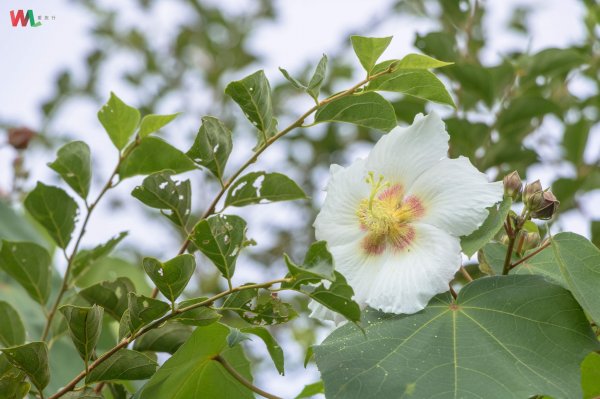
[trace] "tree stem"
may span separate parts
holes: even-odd
[[[217,355],[212,359],[220,363],[223,367],[230,375],[247,388],[256,393],[268,399],[282,399],[281,397],[271,394],[255,386],[230,365],[226,360],[219,355]]]
[[[511,265],[510,264],[509,270],[511,270],[517,266],[523,263],[539,253],[546,248],[552,243],[548,242],[547,242],[541,246],[533,252],[524,257],[518,261]]]

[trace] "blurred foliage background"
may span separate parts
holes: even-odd
[[[537,180],[536,171],[551,171],[552,189],[561,202],[557,230],[561,229],[561,217],[574,212],[583,215],[595,245],[600,245],[600,220],[594,220],[585,209],[597,208],[600,188],[600,149],[590,149],[592,133],[600,128],[600,7],[595,0],[582,0],[585,11],[579,23],[585,27],[585,38],[569,47],[500,54],[499,61],[489,63],[481,53],[486,46],[486,1],[411,0],[392,2],[381,19],[401,15],[423,21],[434,28],[414,35],[414,47],[420,52],[455,64],[436,71],[452,91],[458,109],[433,107],[444,116],[451,139],[451,157],[465,156],[494,180],[515,169],[524,179]],[[29,141],[30,132],[20,128],[28,122],[0,120],[0,139],[12,147],[10,159],[2,159],[2,167],[11,167],[12,182],[0,195],[0,239],[32,239],[50,246],[49,242],[18,209],[24,194],[34,184],[27,171],[40,151],[51,155],[67,138],[54,128],[54,118],[80,101],[102,104],[114,88],[105,86],[107,74],[115,76],[128,91],[122,95],[145,113],[184,111],[184,120],[177,134],[184,149],[190,145],[203,115],[216,115],[234,131],[234,152],[252,141],[255,134],[232,101],[223,94],[227,83],[262,67],[260,56],[249,43],[249,35],[257,26],[277,19],[277,9],[271,0],[255,1],[252,6],[231,14],[213,2],[194,0],[172,0],[186,17],[167,37],[157,38],[151,27],[120,17],[119,8],[90,0],[76,2],[90,18],[94,49],[83,55],[87,66],[84,76],[67,69],[57,75],[52,95],[42,105],[43,122],[35,130],[29,146],[18,141]],[[282,252],[299,257],[314,238],[311,226],[319,206],[329,164],[351,162],[352,152],[346,151],[376,142],[380,133],[348,125],[332,125],[296,131],[271,150],[280,152],[266,168],[290,174],[314,200],[288,204],[261,218],[257,242],[266,235],[266,244],[249,250],[240,267],[247,263],[255,279],[283,274]],[[139,265],[142,249],[126,243],[120,257],[106,260],[78,283],[82,286],[127,273],[143,289],[148,289]],[[359,69],[352,59],[348,36],[340,37],[337,53],[329,53],[329,68],[322,91],[326,96],[355,83]],[[309,106],[306,98],[278,76],[269,76],[273,87],[276,110],[282,125],[302,114]],[[304,350],[317,339],[319,322],[303,317],[290,326],[278,327],[299,352],[288,359],[300,370]],[[422,100],[407,96],[391,96],[400,123],[411,123],[416,113],[429,111]],[[532,8],[527,2],[514,9],[507,31],[524,41],[528,41]],[[207,176],[194,175],[194,208],[199,215],[219,186]],[[204,267],[194,287],[204,295],[219,291],[223,286],[216,273]],[[3,273],[0,277],[0,297],[22,298],[22,307],[29,301]],[[111,199],[107,214],[127,206],[139,206],[126,197],[129,191],[122,191]],[[160,2],[152,0],[134,0],[131,5],[140,16],[152,13]],[[367,21],[350,33],[372,34],[383,20]],[[313,59],[292,73],[306,80],[319,59]],[[146,216],[151,227],[177,234],[164,223],[153,224],[156,213],[149,211]],[[37,315],[24,311],[33,323]],[[172,255],[178,248],[161,249]],[[243,215],[253,221],[258,215]],[[65,379],[75,372],[65,370]]]

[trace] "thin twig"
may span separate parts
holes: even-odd
[[[450,283],[449,286],[449,290],[453,298],[456,300],[458,295],[457,296],[457,292],[454,289]]]
[[[472,282],[473,280],[473,279],[466,269],[461,265],[460,267],[460,271],[461,273],[465,278],[468,282]]]
[[[537,249],[523,258],[511,265],[510,264],[509,270],[511,270],[517,266],[528,260],[539,253],[546,248],[552,243],[548,242],[547,242]]]
[[[281,397],[271,394],[255,386],[230,365],[224,358],[218,355],[212,359],[220,363],[223,367],[230,375],[247,388],[256,393],[268,399],[282,399]]]

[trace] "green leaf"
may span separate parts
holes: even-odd
[[[276,368],[280,375],[285,375],[284,366],[284,354],[282,349],[278,343],[275,339],[267,329],[263,327],[245,327],[240,330],[242,333],[254,335],[258,337],[264,342],[266,346],[270,356],[274,363]]]
[[[316,382],[305,386],[301,392],[294,398],[296,399],[300,399],[311,398],[316,395],[325,393],[324,392],[324,386],[322,381],[318,381]]]
[[[135,340],[133,349],[137,351],[165,352],[171,354],[175,353],[179,347],[187,341],[193,332],[192,328],[178,323],[168,323],[159,328],[151,330]]]
[[[229,189],[225,201],[225,206],[237,206],[239,207],[259,203],[266,203],[307,198],[305,193],[295,182],[285,175],[279,173],[251,172],[241,177],[234,182]]]
[[[353,322],[360,322],[361,314],[360,306],[352,299],[354,292],[351,286],[347,284],[346,280],[342,274],[335,272],[335,280],[330,284],[323,283],[313,289],[306,287],[297,291],[304,293],[314,300],[318,302],[322,305],[342,315],[349,320]]]
[[[91,384],[96,382],[105,381],[138,380],[144,380],[150,378],[155,372],[158,365],[153,359],[142,353],[133,350],[121,349],[105,361],[99,364],[97,367],[90,371],[86,378],[86,384]]]
[[[13,242],[3,241],[0,251],[0,267],[20,284],[34,300],[41,304],[45,304],[50,293],[51,287],[51,259],[46,249],[36,244],[27,242]]]
[[[441,81],[432,73],[425,69],[397,69],[393,72],[381,76],[371,81],[365,90],[374,91],[383,91],[396,92],[455,107],[454,101]],[[377,65],[374,69],[373,73],[378,73],[387,69],[392,61],[387,61]]]
[[[461,249],[469,258],[486,244],[501,230],[512,205],[512,199],[509,197],[505,197],[499,206],[494,205],[488,209],[489,213],[486,219],[480,227],[469,235],[461,237]]]
[[[555,76],[567,72],[573,68],[577,68],[588,61],[583,53],[573,48],[562,49],[558,48],[547,48],[535,54],[526,60],[530,65],[527,76],[536,77],[540,75]]]
[[[147,206],[161,210],[161,213],[178,226],[185,228],[187,222],[189,218],[191,206],[191,186],[189,180],[181,181],[174,181],[171,176],[173,175],[173,171],[161,171],[153,174],[145,178],[141,186],[135,187],[131,194]]]
[[[307,86],[303,84],[296,79],[291,76],[287,70],[281,67],[278,68],[286,80],[292,84],[292,86],[298,89],[305,90],[307,89]]]
[[[590,353],[584,360],[581,365],[583,399],[597,399],[600,395],[600,354],[596,353]]]
[[[344,122],[388,132],[398,125],[393,107],[387,100],[377,93],[371,92],[347,96],[334,100],[324,105],[318,109],[315,115],[315,123],[332,122]]]
[[[22,371],[15,367],[7,360],[7,356],[0,353],[0,393],[4,396],[0,396],[4,399],[23,399],[29,391],[31,386],[28,382],[22,381],[25,379],[25,375]]]
[[[23,345],[0,349],[6,356],[8,361],[14,366],[23,371],[29,378],[34,385],[41,391],[47,386],[50,380],[50,374],[48,362],[48,348],[45,342],[32,342]]]
[[[75,222],[78,212],[78,207],[76,202],[63,190],[57,187],[47,186],[39,181],[36,186],[27,196],[24,202],[25,207],[35,220],[41,224],[48,232],[60,248],[65,249],[71,240],[71,236],[75,226]]]
[[[131,280],[125,277],[119,277],[114,281],[105,281],[95,284],[80,291],[79,294],[90,303],[103,307],[107,313],[118,321],[121,319],[123,314],[128,307],[128,296],[129,292],[135,292],[135,288]]]
[[[139,262],[133,263],[120,258],[108,256],[95,262],[94,267],[90,268],[84,273],[83,273],[74,281],[77,286],[81,288],[85,288],[95,284],[113,280],[118,277],[126,277],[133,283],[134,291],[146,295],[151,295],[153,289],[148,283],[148,279]]]
[[[222,317],[216,310],[208,306],[200,306],[179,314],[173,318],[173,320],[186,325],[202,327],[207,326],[216,322]],[[206,300],[205,296],[200,298],[196,298],[183,301],[178,304],[178,309],[182,309]]]
[[[122,163],[119,169],[119,177],[123,179],[137,175],[146,175],[165,170],[170,170],[177,174],[195,169],[195,163],[182,152],[165,141],[156,137],[150,136],[141,140],[140,143]]]
[[[271,89],[268,80],[265,75],[264,71],[260,70],[248,76],[241,80],[229,83],[225,91],[240,107],[248,119],[260,132],[257,147],[264,145],[266,141],[275,135],[277,131],[277,122],[274,116],[271,94]]]
[[[250,340],[249,336],[238,329],[233,327],[230,327],[230,331],[226,339],[227,343],[230,348],[235,346],[246,340]]]
[[[221,309],[226,309],[237,313],[242,319],[251,324],[256,325],[269,325],[285,323],[291,320],[298,315],[291,305],[282,301],[279,297],[275,297],[270,294],[259,296],[257,289],[248,289],[230,295],[224,303]]]
[[[144,138],[153,133],[157,131],[172,121],[179,116],[179,112],[175,114],[161,115],[155,115],[153,114],[144,116],[141,122],[139,130],[139,134],[140,138]]]
[[[137,126],[140,119],[140,114],[138,110],[129,106],[119,99],[112,91],[111,95],[107,103],[102,107],[98,113],[98,118],[115,146],[121,151],[127,145]]]
[[[168,304],[159,300],[147,297],[130,292],[128,296],[129,299],[128,304],[130,331],[136,331],[141,327],[159,318],[165,314],[171,309]]]
[[[82,390],[78,391],[73,391],[69,392],[62,396],[61,397],[61,398],[66,399],[103,399],[104,397],[100,394],[95,392],[93,388],[89,387],[87,387]]]
[[[202,117],[202,123],[193,145],[186,154],[190,158],[199,165],[205,167],[221,181],[223,180],[225,167],[233,147],[231,131],[218,119],[213,117]]]
[[[53,244],[50,244],[49,237],[43,236],[41,230],[31,222],[31,220],[24,215],[22,211],[18,211],[4,200],[0,200],[0,219],[3,223],[0,223],[0,239],[11,241],[26,241],[33,242],[48,247],[53,247]]]
[[[160,398],[165,399],[184,399],[191,398],[214,399],[230,398],[243,399],[254,399],[253,393],[243,386],[226,371],[219,362],[213,359],[218,355],[223,358],[248,381],[252,381],[249,361],[245,358],[242,346],[228,347],[226,338],[229,333],[229,328],[220,324],[215,324],[207,327],[196,329],[188,341],[182,345],[176,353],[170,358],[165,363],[134,397],[138,399]]]
[[[324,79],[327,67],[327,57],[324,53],[316,68],[306,88],[306,92],[318,103],[318,98],[320,93],[320,89]]]
[[[452,65],[452,62],[444,62],[428,56],[419,54],[408,54],[400,60],[391,60],[396,63],[394,65],[394,70],[401,69],[432,69]]]
[[[568,291],[538,276],[499,276],[479,279],[465,286],[460,292],[456,301],[447,293],[435,297],[426,309],[413,315],[387,315],[373,311],[366,311],[364,332],[350,324],[340,327],[315,349],[316,360],[325,385],[325,393],[328,398],[382,398],[406,395],[418,398],[440,397],[525,398],[540,394],[569,398],[581,397],[579,365],[588,352],[600,349],[599,345],[583,312]]]
[[[122,240],[127,236],[128,232],[122,232],[112,238],[104,244],[100,244],[91,249],[83,249],[78,251],[73,261],[72,268],[72,274],[73,278],[76,278],[87,271],[95,262],[109,255]]]
[[[380,38],[356,36],[351,36],[351,40],[353,48],[361,64],[369,76],[377,61],[389,45],[393,36]]]
[[[483,247],[478,253],[479,268],[484,273],[490,275],[501,275],[503,271],[503,266],[507,251],[507,246],[497,242],[490,242]],[[513,251],[511,264],[519,260],[518,256],[515,251]]]
[[[548,275],[564,287],[570,290],[574,297],[595,322],[600,323],[600,297],[597,290],[600,285],[600,251],[597,247],[584,237],[573,233],[566,232],[558,234],[551,239],[551,247],[542,251],[514,269],[517,273],[531,273]]]
[[[23,344],[25,341],[25,328],[21,319],[18,313],[8,302],[0,301],[0,320],[3,320],[0,324],[0,345],[6,347],[14,346]]]
[[[497,128],[500,133],[501,137],[508,138],[520,138],[524,132],[527,133],[532,128],[532,119],[537,118],[542,118],[547,114],[551,114],[560,115],[561,111],[560,107],[554,102],[540,96],[528,94],[516,97],[505,109],[502,109],[497,119]]]
[[[563,138],[563,145],[565,149],[565,158],[578,166],[584,164],[584,154],[588,140],[590,128],[590,124],[586,119],[582,118],[577,123],[566,125],[565,128]]]
[[[288,255],[284,255],[285,261],[291,276],[294,278],[294,282],[283,284],[287,287],[298,288],[306,284],[317,283],[324,279],[331,281],[335,280],[333,257],[327,248],[327,243],[323,240],[312,243],[306,255],[302,265],[297,265],[290,259]]]
[[[91,158],[89,145],[82,141],[74,141],[65,145],[58,150],[57,159],[53,162],[48,164],[49,167],[58,173],[69,186],[83,199],[87,198],[89,192],[92,173],[91,168]]]
[[[67,321],[68,328],[73,342],[84,362],[87,366],[100,336],[102,325],[103,308],[96,305],[89,307],[83,307],[68,305],[62,305],[59,309]]]
[[[149,257],[143,258],[143,265],[144,269],[161,293],[173,303],[184,290],[193,274],[196,264],[194,256],[189,254],[182,254],[164,263],[154,258]]]
[[[203,219],[197,224],[192,233],[191,238],[194,243],[202,253],[210,259],[227,280],[230,280],[234,273],[235,269],[235,264],[239,253],[245,244],[247,227],[245,221],[238,216],[232,215],[216,215],[207,219]]]

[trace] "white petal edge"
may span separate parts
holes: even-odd
[[[405,188],[409,187],[422,173],[442,159],[447,157],[449,136],[445,129],[444,122],[435,112],[425,116],[421,114],[416,116],[413,124],[407,127],[397,127],[381,138],[375,145],[368,157],[365,166],[367,170],[382,175],[393,184],[400,183]]]
[[[308,307],[311,311],[309,317],[323,321],[333,321],[337,327],[347,322],[346,318],[340,314],[331,310],[317,302],[313,300],[311,300],[308,305]]]
[[[360,202],[369,196],[370,186],[365,182],[366,173],[364,167],[364,160],[359,159],[347,168],[336,166],[331,168],[330,180],[327,187],[327,194],[323,205],[314,223],[316,240],[325,240],[332,246],[359,240],[366,234],[360,228],[357,212]]]
[[[408,190],[408,195],[415,195],[422,203],[426,213],[418,222],[434,225],[456,236],[462,236],[470,234],[482,224],[488,215],[487,208],[503,199],[503,189],[502,182],[489,182],[487,176],[476,169],[466,157],[460,157],[456,159],[443,159],[421,175]]]
[[[365,255],[358,244],[348,244],[330,248],[336,263],[336,269],[345,276],[355,293],[354,300],[362,307],[366,305],[384,312],[411,314],[422,310],[434,295],[448,291],[448,285],[459,268],[461,259],[459,239],[434,226],[425,224],[412,224],[416,234],[414,242],[404,251],[387,251],[381,255]]]

